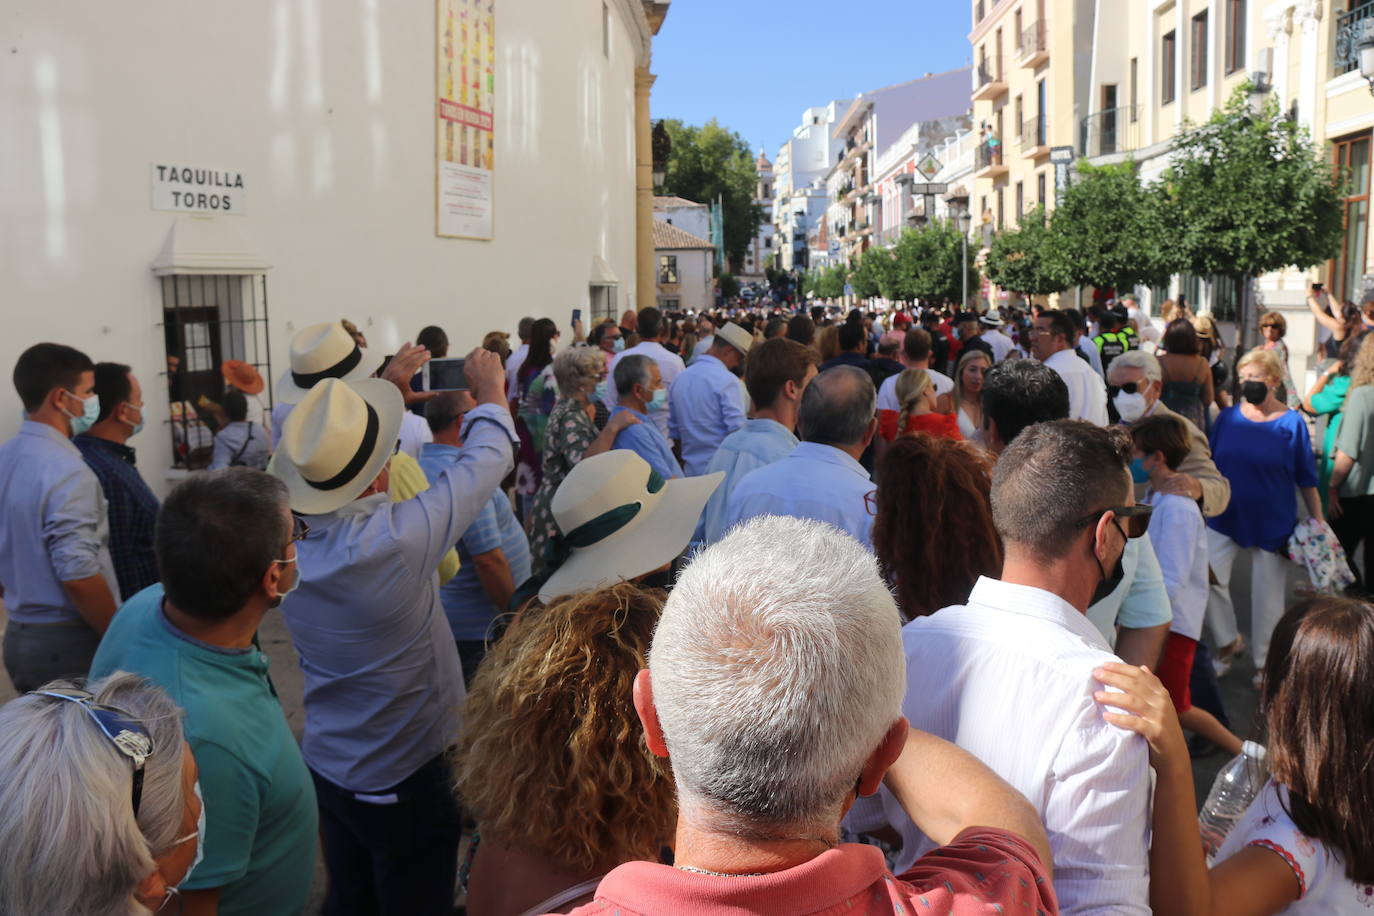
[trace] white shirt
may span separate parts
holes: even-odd
[[[1300,832],[1287,813],[1288,789],[1271,781],[1267,782],[1250,806],[1232,827],[1216,856],[1217,864],[1225,861],[1250,846],[1262,847],[1278,855],[1292,870],[1299,886],[1299,898],[1283,910],[1283,914],[1317,914],[1327,916],[1365,916],[1374,902],[1374,886],[1357,884],[1346,877],[1343,856]]]
[[[627,355],[643,355],[652,358],[659,367],[664,386],[668,391],[668,400],[672,398],[671,385],[685,369],[682,359],[669,351],[656,341],[643,341],[635,346],[627,349],[617,355],[611,365],[607,395],[604,401],[608,408],[613,409],[618,403],[614,380],[614,369],[616,364]],[[663,409],[649,412],[648,415],[665,438],[669,438],[669,409],[666,403]]]
[[[1150,522],[1153,548],[1161,568],[1172,611],[1171,631],[1195,640],[1200,638],[1209,595],[1208,558],[1205,523],[1196,502],[1184,496],[1160,493],[1150,490],[1143,501],[1155,507]]]
[[[1092,368],[1099,376],[1105,378],[1105,374],[1098,349],[1092,340],[1092,335],[1084,334],[1079,340],[1076,346],[1079,351],[1084,354]]]
[[[877,409],[898,411],[902,408],[896,396],[895,387],[900,374],[886,378],[880,387],[877,398]],[[938,397],[952,392],[954,385],[954,381],[944,374],[932,369],[926,369]]]
[[[400,429],[398,435],[400,451],[404,452],[418,461],[423,445],[433,441],[433,436],[427,421],[418,415],[408,410],[403,415]]]
[[[1060,350],[1043,363],[1059,374],[1067,386],[1070,400],[1070,418],[1086,420],[1100,426],[1106,426],[1109,421],[1106,403],[1106,392],[1102,378],[1091,367],[1071,350]]]
[[[513,401],[517,399],[518,391],[517,373],[529,354],[529,343],[521,343],[517,349],[511,354],[506,363],[506,369],[508,401]]]
[[[271,420],[269,432],[272,440],[272,447],[274,451],[279,444],[285,422],[296,404],[278,402],[273,407],[270,414]]]
[[[1063,914],[1149,914],[1148,848],[1151,798],[1147,744],[1141,736],[1107,724],[1092,694],[1099,686],[1091,672],[1103,662],[1116,661],[1092,623],[1061,598],[1044,590],[980,577],[965,606],[951,606],[903,627],[908,687],[902,710],[913,726],[952,741],[979,758],[1030,800],[1046,825],[1054,861],[1054,882]],[[890,822],[902,832],[904,844],[893,872],[901,875],[919,855],[933,848],[884,789],[884,803]]]
[[[997,328],[986,328],[981,336],[992,348],[995,361],[1000,362],[1008,357],[1015,347],[1014,343],[1011,338],[1004,334]]]

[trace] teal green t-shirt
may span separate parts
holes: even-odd
[[[316,852],[318,811],[313,783],[268,675],[268,658],[257,648],[231,650],[210,646],[175,630],[162,612],[163,589],[160,583],[137,593],[119,609],[101,642],[90,672],[92,680],[116,671],[135,672],[162,687],[183,710],[185,734],[197,763],[205,811],[204,859],[180,885],[187,890],[223,887],[217,912],[222,915],[302,912],[308,903]]]

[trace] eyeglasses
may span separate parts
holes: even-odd
[[[132,761],[134,766],[132,786],[132,807],[135,819],[139,812],[143,786],[145,762],[154,750],[149,732],[128,713],[122,710],[96,703],[93,694],[83,689],[55,687],[33,692],[37,695],[47,696],[75,703],[83,708],[118,751]]]
[[[1146,534],[1153,508],[1150,504],[1138,504],[1131,506],[1106,507],[1080,519],[1076,524],[1077,527],[1084,527],[1090,524],[1095,524],[1105,513],[1112,512],[1116,519],[1126,522],[1123,532],[1128,539],[1137,539]]]
[[[292,514],[293,524],[292,533],[288,543],[293,543],[301,541],[308,537],[310,531],[310,527],[299,515]]]
[[[877,507],[876,490],[865,493],[864,498],[864,502],[865,508],[868,514],[876,517]]]
[[[1109,385],[1108,390],[1109,396],[1114,398],[1117,393],[1121,393],[1134,394],[1138,392],[1143,393],[1149,384],[1148,380],[1138,382],[1130,382],[1119,385]]]

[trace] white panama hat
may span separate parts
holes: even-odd
[[[280,377],[274,394],[277,401],[290,404],[299,403],[312,388],[322,381],[332,378],[346,381],[369,378],[375,367],[340,322],[329,322],[304,327],[292,337],[290,345],[290,369]]]
[[[1004,322],[998,309],[995,308],[988,311],[980,317],[980,321],[985,325],[993,327],[1001,327]]]
[[[393,453],[405,411],[403,397],[392,382],[370,379],[348,382],[328,378],[311,389],[285,420],[278,446],[267,469],[286,483],[292,511],[310,515],[327,514],[355,500],[376,478]]]
[[[582,460],[572,469],[555,494],[550,508],[570,554],[543,584],[537,596],[546,604],[560,596],[603,587],[649,573],[674,560],[688,545],[706,503],[724,477],[724,472],[665,481],[634,451],[620,449]]]
[[[740,352],[747,356],[754,343],[754,336],[739,325],[733,322],[728,322],[715,332],[715,337],[728,343]]]

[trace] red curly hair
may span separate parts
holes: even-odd
[[[982,451],[964,442],[922,433],[900,437],[889,446],[879,462],[876,516],[873,531],[874,546],[882,574],[895,587],[898,604],[905,619],[929,615],[946,606],[964,603],[979,576],[1000,576],[1004,556],[1002,544],[994,526],[990,504],[991,464]]]

